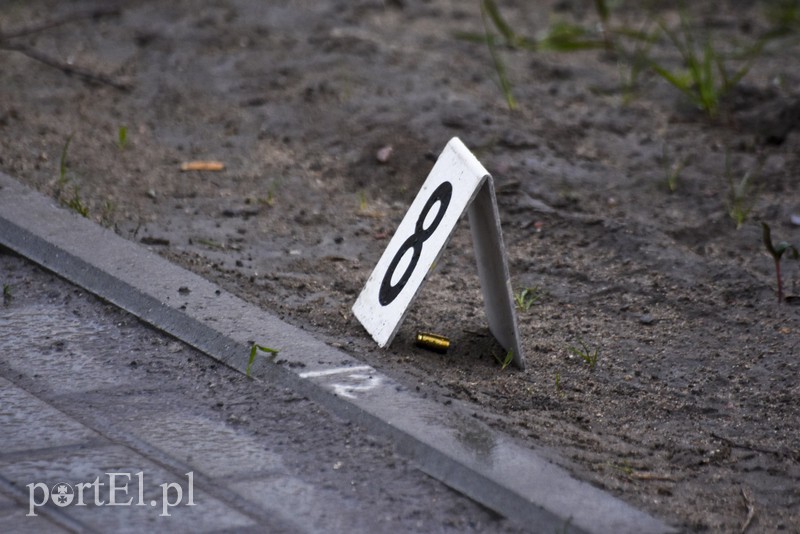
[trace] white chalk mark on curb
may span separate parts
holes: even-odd
[[[345,367],[341,368],[302,372],[297,375],[303,378],[315,378],[351,372],[358,371],[375,371],[371,366],[355,366],[353,367]]]

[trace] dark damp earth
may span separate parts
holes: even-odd
[[[282,317],[440,402],[553,455],[576,475],[687,531],[739,532],[754,510],[747,532],[800,532],[800,305],[800,262],[783,258],[783,285],[788,301],[778,305],[774,263],[762,240],[761,221],[770,224],[773,240],[800,243],[800,228],[791,219],[800,213],[800,79],[795,32],[769,42],[753,59],[745,76],[724,93],[712,118],[655,72],[654,63],[679,71],[680,55],[664,36],[647,47],[626,43],[651,58],[630,86],[631,60],[612,50],[536,51],[505,46],[491,20],[487,21],[518,108],[509,111],[487,43],[473,37],[484,32],[479,4],[444,0],[285,1],[227,0],[107,3],[95,13],[96,2],[11,1],[0,8],[0,169],[53,198]],[[463,220],[389,349],[378,349],[349,310],[444,144],[458,135],[494,177],[514,291],[525,301],[518,312],[527,368],[500,367],[504,352],[488,334],[467,220]],[[714,6],[691,6],[692,29],[712,37],[734,69],[744,61],[733,49],[776,28],[771,1],[730,1]],[[599,16],[580,2],[500,3],[504,17],[521,36],[542,37],[558,21],[595,30]],[[681,28],[677,2],[663,1],[647,6],[617,1],[608,23],[623,28]],[[452,343],[445,356],[414,347],[414,335],[421,330],[444,334]],[[224,170],[180,172],[182,162],[219,160]]]

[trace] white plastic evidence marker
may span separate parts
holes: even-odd
[[[513,361],[517,367],[524,368],[506,254],[503,242],[492,177],[457,137],[448,142],[374,269],[352,309],[354,314],[381,348],[390,344],[422,284],[444,250],[458,221],[467,209],[490,332],[505,349],[513,351]]]

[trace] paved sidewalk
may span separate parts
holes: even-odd
[[[24,260],[0,249],[0,283],[9,285],[10,296],[0,309],[0,532],[112,531],[119,532],[165,531],[366,532],[516,531],[513,526],[419,471],[397,455],[388,443],[371,437],[290,390],[257,383],[147,326]],[[66,493],[58,494],[58,483],[67,484]],[[56,500],[70,501],[61,507]]]

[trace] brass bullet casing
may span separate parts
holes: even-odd
[[[443,336],[431,333],[418,332],[416,335],[416,339],[415,344],[419,347],[436,352],[442,353],[446,353],[450,345],[450,340]]]

